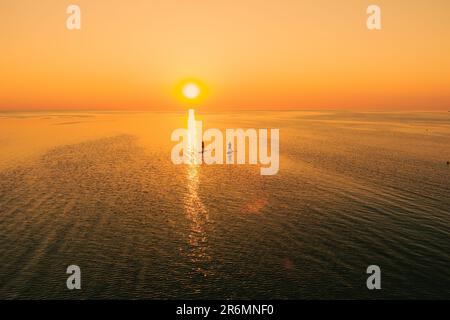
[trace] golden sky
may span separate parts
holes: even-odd
[[[185,79],[197,79],[207,87],[207,94],[201,102],[205,110],[268,109],[319,109],[450,110],[450,1],[446,0],[303,0],[58,0],[0,0],[0,110],[33,109],[83,109],[176,110],[184,107],[174,91]],[[366,9],[369,4],[378,4],[382,10],[382,31],[369,31],[366,27]],[[66,27],[66,7],[74,3],[81,7],[81,31],[69,31]]]

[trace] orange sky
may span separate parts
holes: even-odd
[[[205,110],[258,109],[320,109],[450,110],[450,0],[345,0],[132,0],[1,0],[0,5],[0,110],[34,109],[84,109],[177,110],[184,106],[173,92],[180,82],[189,78],[198,79],[208,87],[208,95],[201,101]],[[72,3],[80,5],[82,12],[82,28],[79,32],[66,30],[66,7]],[[373,2],[382,8],[382,31],[369,31],[366,27],[366,7]]]

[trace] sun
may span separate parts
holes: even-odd
[[[178,83],[173,87],[174,91],[173,90],[174,95],[184,106],[189,108],[198,107],[206,100],[209,95],[209,90],[207,86],[201,81],[196,78],[186,78]]]
[[[190,83],[185,84],[182,90],[184,97],[191,100],[194,99],[196,99],[200,94],[200,89],[198,85],[194,83],[190,82]]]

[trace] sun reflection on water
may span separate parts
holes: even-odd
[[[204,276],[211,274],[206,267],[211,258],[208,253],[208,240],[205,228],[209,220],[208,212],[199,194],[199,169],[200,169],[197,144],[197,136],[194,111],[189,109],[188,128],[189,135],[188,144],[188,151],[189,163],[186,168],[186,176],[187,190],[184,201],[186,215],[190,223],[190,230],[188,238],[189,247],[190,247],[189,257],[194,266],[194,270]]]
[[[188,138],[187,151],[188,163],[193,164],[198,164],[200,163],[199,154],[197,130],[197,125],[195,117],[195,113],[194,109],[189,109],[188,118]]]

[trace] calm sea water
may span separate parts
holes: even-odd
[[[175,128],[185,126],[186,116],[178,114],[123,113],[0,113],[0,298],[62,298],[154,298],[285,299],[412,298],[450,298],[450,165],[450,113],[258,112],[242,113],[205,114],[201,117],[206,127],[229,128],[280,128],[280,172],[274,176],[261,176],[257,166],[175,166],[170,159],[170,133]],[[382,273],[382,290],[375,292],[366,289],[366,267],[373,264],[380,265]],[[66,290],[66,267],[72,264],[80,265],[82,272],[82,291]]]

